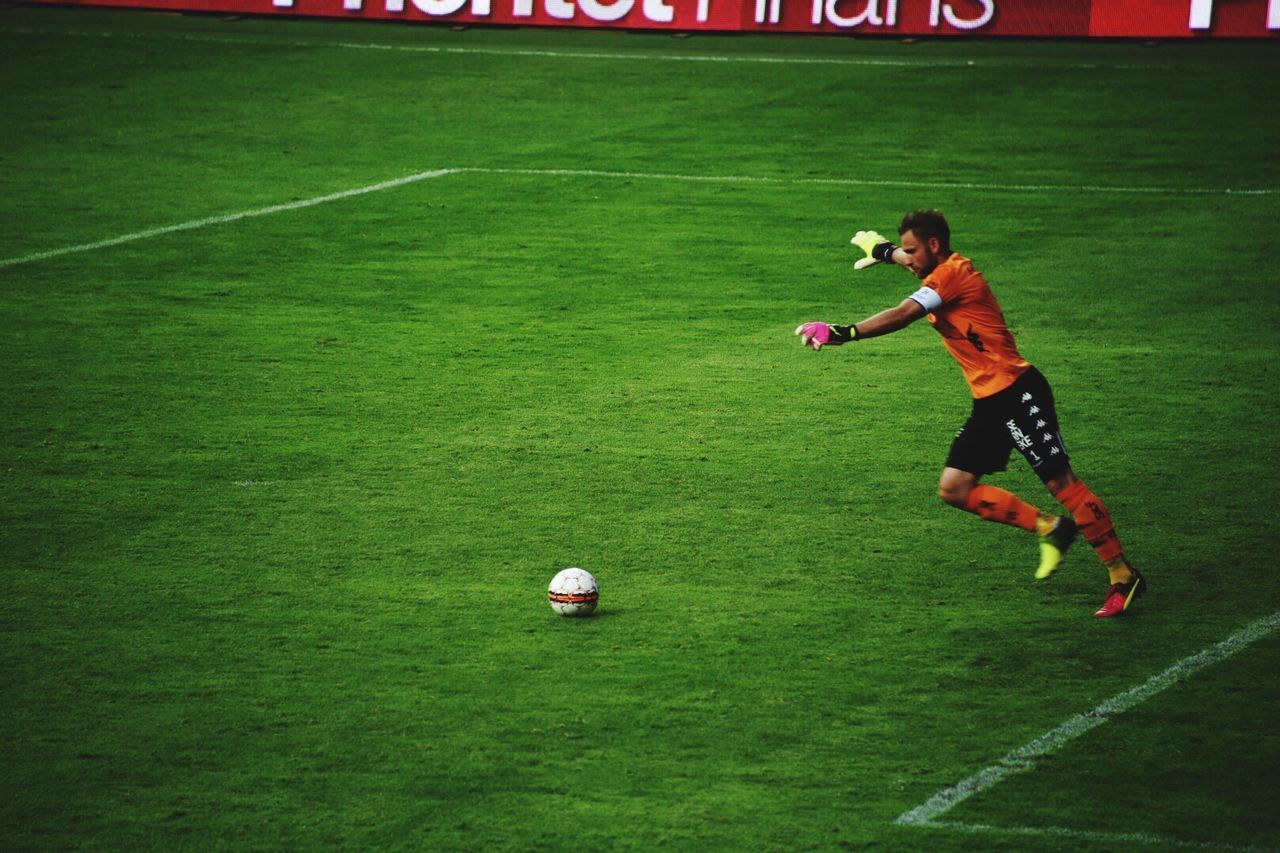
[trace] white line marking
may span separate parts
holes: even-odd
[[[14,28],[7,31],[24,35],[50,36],[55,35],[101,38],[156,38],[196,42],[289,47],[409,52],[413,53],[535,57],[539,58],[634,61],[737,63],[889,67],[976,68],[996,67],[1081,69],[1086,70],[1173,70],[1172,64],[1051,62],[1008,59],[910,59],[901,60],[840,57],[768,56],[753,54],[665,54],[657,53],[580,51],[559,49],[452,47],[406,44],[338,42],[242,37],[154,31],[125,33],[105,31],[53,30]]]
[[[1074,192],[1140,194],[1233,195],[1267,195],[1277,192],[1273,189],[1196,188],[1047,184],[1010,184],[946,181],[918,181],[887,179],[773,177],[763,176],[716,176],[579,169],[542,169],[467,167],[456,170],[462,172],[528,175],[668,180],[695,182],[785,184],[885,187],[898,187],[912,189],[977,190],[1020,192]]]
[[[8,259],[0,259],[0,268],[76,253],[98,249],[186,230],[309,207],[355,196],[375,192],[454,173],[456,169],[442,169],[421,173],[313,198],[230,214],[189,221],[127,234],[95,242],[69,246]]]
[[[1171,70],[1171,65],[1122,64],[1024,62],[1013,60],[965,59],[943,60],[897,60],[839,57],[819,57],[740,55],[619,53],[511,48],[472,48],[346,43],[336,43],[331,45],[315,44],[309,46],[330,46],[351,49],[374,49],[415,51],[439,53],[635,61],[737,63],[882,67],[972,68],[985,67],[1010,67],[1127,70]]]
[[[1028,836],[1051,836],[1103,843],[1111,849],[1123,849],[1134,844],[1162,847],[1171,847],[1218,851],[1239,851],[1243,853],[1276,853],[1271,849],[1249,845],[1241,846],[1209,842],[1199,842],[1142,832],[1134,833],[1112,833],[1057,827],[1011,827],[943,821],[937,821],[922,825],[931,828],[947,829],[976,834],[989,833]]]
[[[562,169],[455,167],[429,171],[309,199],[154,228],[93,242],[58,248],[0,260],[0,268],[98,249],[186,230],[318,205],[333,201],[401,186],[422,180],[456,174],[498,174],[563,177],[596,177],[614,179],[651,180],[737,184],[855,186],[942,190],[977,190],[1007,192],[1051,192],[1188,195],[1270,195],[1277,191],[1272,189],[1227,189],[1038,184],[1003,184],[991,183],[796,177],[781,176],[699,175],[582,169]]]
[[[1138,686],[1110,698],[1089,712],[1071,718],[1056,728],[1005,755],[997,764],[987,768],[936,794],[924,803],[896,818],[896,824],[930,827],[950,826],[978,831],[981,825],[953,824],[936,821],[939,817],[973,795],[989,789],[1012,775],[1033,769],[1037,759],[1050,754],[1072,740],[1210,665],[1232,656],[1280,627],[1280,610],[1268,616],[1260,618],[1224,640],[1198,653],[1183,659]],[[1012,832],[1058,834],[1076,832],[1068,829],[1050,827],[1045,829],[1021,828],[1006,830]]]

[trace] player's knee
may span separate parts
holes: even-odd
[[[1070,486],[1080,481],[1068,465],[1063,472],[1045,480],[1045,485],[1050,492],[1057,498]]]
[[[969,492],[971,488],[970,484],[964,483],[951,482],[944,480],[938,485],[938,497],[945,503],[958,508],[965,508]]]

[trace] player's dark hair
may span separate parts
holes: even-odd
[[[914,232],[917,239],[923,242],[931,238],[938,238],[940,246],[940,252],[945,255],[950,253],[950,228],[948,222],[941,212],[935,209],[929,210],[916,210],[905,215],[898,229],[899,236],[909,230]]]

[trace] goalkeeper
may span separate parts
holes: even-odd
[[[971,414],[952,443],[938,486],[941,500],[988,520],[1022,528],[1040,537],[1042,558],[1034,577],[1049,578],[1078,534],[1083,533],[1111,576],[1106,599],[1094,615],[1101,618],[1120,617],[1146,589],[1145,579],[1127,560],[1106,506],[1073,472],[1059,430],[1052,391],[1045,377],[1020,355],[992,291],[969,259],[951,250],[949,224],[936,209],[908,213],[899,225],[900,247],[873,231],[859,231],[851,241],[866,254],[854,264],[856,270],[887,262],[908,268],[922,281],[919,289],[897,305],[850,326],[808,321],[795,330],[804,344],[815,350],[893,333],[926,316],[962,369],[974,398]],[[1007,490],[980,483],[981,476],[1006,469],[1012,449],[1017,448],[1056,499],[1070,512],[1060,516],[1041,511]]]

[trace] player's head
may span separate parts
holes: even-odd
[[[949,226],[943,214],[937,210],[916,210],[905,215],[898,229],[903,249],[910,257],[911,270],[921,279],[927,277],[939,263],[951,255]]]

